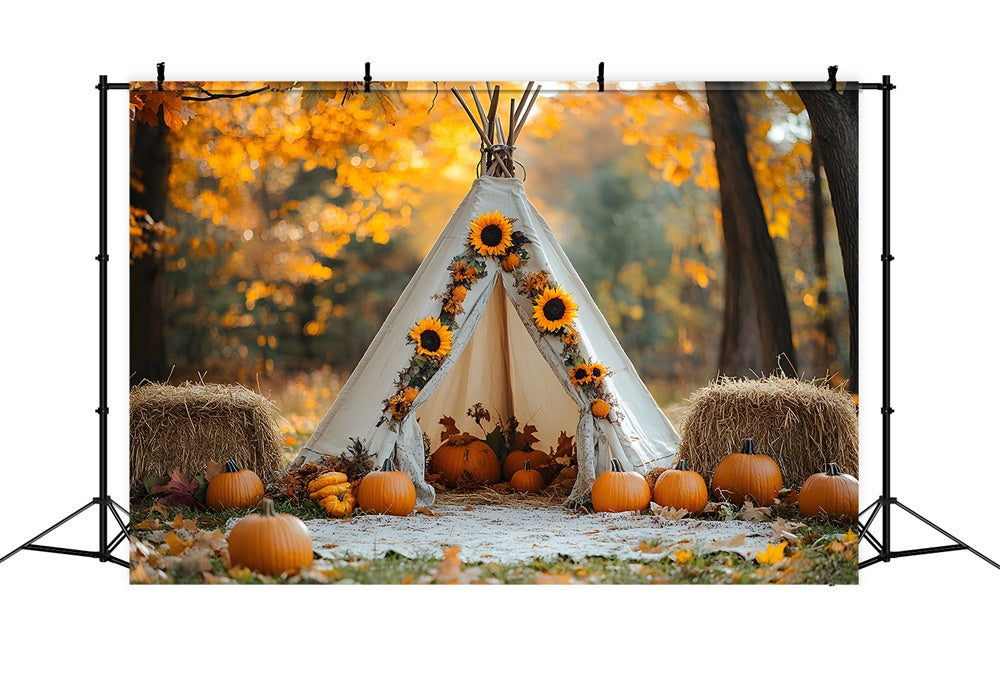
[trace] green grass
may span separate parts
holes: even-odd
[[[767,583],[850,584],[858,581],[857,544],[844,551],[832,551],[829,547],[851,529],[857,534],[857,527],[829,520],[815,521],[801,519],[794,513],[782,513],[783,518],[807,524],[795,531],[799,539],[786,552],[785,560],[775,565],[762,565],[730,552],[694,553],[688,561],[680,563],[671,558],[674,552],[666,551],[655,560],[639,562],[611,557],[589,557],[580,561],[563,558],[511,564],[485,563],[462,563],[462,581],[507,584],[570,583],[595,584],[756,584]],[[286,580],[244,571],[228,571],[219,556],[212,557],[210,574],[240,584],[304,583],[403,584],[432,582],[442,560],[430,556],[410,559],[390,552],[381,559],[317,560],[313,570]],[[199,531],[225,530],[226,522],[234,515],[226,512],[200,512],[185,508],[170,508],[155,514],[151,502],[133,503],[131,516],[134,525],[152,517],[169,525],[176,515],[195,520]],[[202,572],[192,572],[175,565],[164,570],[166,576],[160,582],[201,583],[210,581]],[[289,513],[306,520],[325,517],[316,504],[294,505],[279,502],[275,506],[280,513]]]

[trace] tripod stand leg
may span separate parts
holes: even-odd
[[[89,502],[82,507],[61,520],[36,536],[27,541],[17,548],[0,558],[0,564],[20,551],[27,549],[32,549],[32,545],[38,540],[55,530],[99,502],[95,499]]]
[[[902,509],[925,524],[947,537],[959,545],[961,549],[966,549],[996,568],[1000,570],[1000,564],[990,558],[984,554],[976,550],[932,522],[896,500],[895,504]],[[945,548],[930,548],[937,551],[950,551]]]
[[[868,541],[877,552],[881,555],[883,551],[882,545],[873,537],[869,529],[877,516],[882,507],[881,503],[882,497],[864,510],[870,509],[874,506],[875,508],[867,522],[864,523],[859,534],[859,538]],[[863,511],[859,517],[865,513]]]

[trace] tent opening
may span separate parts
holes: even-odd
[[[417,411],[418,424],[430,439],[432,453],[441,444],[439,419],[443,416],[453,417],[458,428],[483,438],[483,431],[466,412],[475,403],[480,402],[490,412],[491,422],[482,424],[486,431],[514,416],[522,424],[533,424],[537,429],[538,442],[535,447],[546,452],[556,444],[561,431],[575,436],[579,418],[579,408],[563,387],[527,332],[505,290],[498,273],[485,310],[472,336],[452,370],[433,394]]]

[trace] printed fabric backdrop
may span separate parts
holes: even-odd
[[[131,579],[133,583],[857,583],[858,527],[858,90],[833,91],[810,83],[616,83],[480,83],[428,82],[317,83],[143,82],[131,85],[130,393]]]

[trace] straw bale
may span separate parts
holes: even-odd
[[[283,441],[277,422],[278,411],[275,405],[265,397],[241,385],[186,383],[178,386],[147,382],[133,388],[130,395],[130,485],[133,492],[141,491],[143,479],[152,476],[168,476],[176,468],[189,477],[203,473],[207,462],[234,459],[239,466],[253,470],[266,482],[273,480],[283,466],[281,451]]]
[[[812,474],[822,471],[826,462],[836,462],[844,472],[857,476],[859,435],[857,409],[850,394],[841,389],[830,386],[827,380],[805,381],[780,375],[758,379],[722,378],[716,383],[696,390],[689,398],[691,405],[685,424],[679,455],[709,481],[718,462],[729,453],[740,451],[746,439],[753,439],[758,452],[772,456],[780,466],[786,487],[798,487]]]

